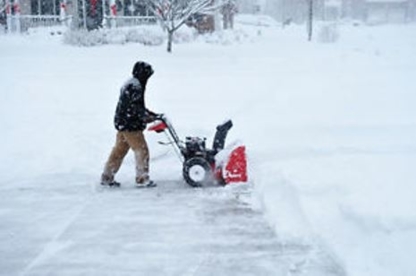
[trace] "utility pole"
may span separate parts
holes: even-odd
[[[312,40],[313,28],[313,0],[308,0],[308,21],[307,25],[308,33],[308,41],[310,41]]]

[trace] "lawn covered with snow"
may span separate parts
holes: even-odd
[[[283,27],[270,23],[258,25],[243,17],[233,31],[198,37],[184,30],[174,46],[172,55],[166,52],[164,43],[137,44],[120,37],[105,45],[90,47],[68,44],[68,37],[51,31],[39,30],[20,36],[0,34],[0,83],[1,87],[0,122],[2,133],[0,147],[0,188],[1,248],[0,271],[6,274],[38,275],[33,271],[53,254],[59,256],[60,248],[38,249],[37,233],[18,227],[29,224],[41,230],[43,235],[55,241],[79,215],[77,231],[86,231],[95,239],[100,236],[91,231],[89,221],[105,221],[105,208],[123,212],[118,206],[129,206],[135,202],[131,194],[124,197],[115,195],[98,202],[105,203],[101,214],[96,206],[85,205],[86,200],[100,192],[98,183],[103,165],[114,142],[115,132],[112,122],[120,86],[129,75],[135,61],[144,60],[153,65],[155,72],[147,86],[147,104],[149,108],[168,115],[180,136],[193,135],[206,136],[210,144],[216,125],[230,118],[234,123],[226,142],[239,141],[246,145],[249,159],[249,195],[250,210],[259,210],[280,241],[302,244],[320,244],[347,274],[356,276],[413,275],[416,270],[416,211],[414,198],[416,193],[416,79],[416,25],[371,26],[344,24],[338,26],[339,39],[333,43],[319,43],[319,25],[313,42],[307,42],[305,25]],[[170,148],[157,143],[165,137],[147,132],[151,155],[151,177],[163,187],[148,191],[142,204],[150,204],[159,197],[188,189],[181,179],[181,165]],[[133,157],[129,155],[117,177],[126,193],[141,193],[128,189],[134,185]],[[30,206],[51,196],[55,199],[40,213]],[[183,205],[186,199],[179,197],[184,201],[163,203],[166,213],[177,205]],[[44,252],[35,259],[25,255],[25,249]],[[308,275],[308,269],[290,269],[292,275]],[[156,42],[161,40],[160,29],[153,33]],[[64,204],[58,199],[74,192]],[[230,188],[217,187],[219,196]],[[197,199],[188,204],[200,210]],[[19,261],[24,264],[17,270],[14,263]],[[105,268],[94,272],[104,276]],[[191,223],[184,213],[184,224]],[[122,244],[123,238],[112,237]],[[254,269],[247,274],[258,275]],[[226,214],[217,211],[218,218]],[[67,206],[75,206],[72,213]],[[340,276],[340,269],[332,274]]]

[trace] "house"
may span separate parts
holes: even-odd
[[[323,19],[327,21],[334,21],[338,20],[341,16],[342,5],[342,1],[340,0],[325,0],[323,3]]]
[[[365,21],[370,24],[393,23],[406,23],[412,19],[412,8],[415,1],[407,0],[365,0]]]
[[[61,23],[70,19],[74,27],[84,27],[88,29],[94,29],[103,25],[104,19],[110,15],[110,11],[117,15],[118,26],[123,26],[131,24],[137,24],[137,21],[144,18],[149,20],[154,19],[142,1],[126,0],[115,0],[111,2],[115,5],[110,8],[110,0],[0,0],[0,3],[9,1],[12,7],[18,6],[20,11],[20,20],[23,31],[29,27],[55,25]],[[12,15],[16,13],[12,9]]]
[[[14,16],[11,29],[18,30],[25,30],[31,27],[55,25],[65,23],[75,28],[85,28],[89,30],[96,29],[105,26],[115,26],[119,27],[130,26],[134,26],[144,24],[156,24],[156,17],[150,10],[144,0],[0,0],[0,2],[11,2],[11,6],[18,5],[20,12],[18,19]],[[203,32],[214,31],[214,18],[212,14],[197,14],[192,26],[196,27],[198,31]],[[19,22],[19,28],[14,27]],[[12,10],[11,15],[16,15]],[[4,21],[0,16],[0,22]]]

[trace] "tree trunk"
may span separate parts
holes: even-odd
[[[172,51],[172,45],[173,35],[173,31],[169,30],[168,31],[168,35],[167,48],[167,52],[171,53]]]

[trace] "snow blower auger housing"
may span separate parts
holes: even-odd
[[[231,119],[218,126],[213,140],[212,150],[206,147],[206,138],[187,136],[184,142],[180,139],[172,125],[165,115],[158,114],[155,121],[147,130],[154,131],[158,133],[165,132],[170,142],[166,144],[172,144],[179,154],[183,167],[182,171],[185,181],[190,185],[194,187],[198,187],[210,185],[217,183],[224,185],[237,182],[247,182],[247,164],[245,151],[245,147],[241,145],[225,149],[224,150],[225,140],[229,131],[233,125]]]

